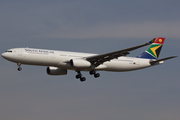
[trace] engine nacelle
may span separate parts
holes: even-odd
[[[62,69],[57,67],[47,67],[47,69],[46,70],[48,75],[66,75],[67,74],[67,70],[66,69]]]
[[[82,59],[71,59],[70,61],[71,67],[82,68],[87,68],[91,67],[91,63],[89,61]]]

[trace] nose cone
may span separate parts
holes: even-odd
[[[4,59],[6,55],[5,54],[5,53],[2,53],[1,55]]]
[[[2,53],[1,56],[5,59],[9,59],[10,57],[8,53]]]
[[[8,53],[4,52],[6,53],[2,53],[1,55],[4,59],[9,60],[13,59],[12,58],[12,55]]]
[[[5,52],[1,54],[2,57],[7,60],[11,61],[15,58],[14,57],[12,53]]]

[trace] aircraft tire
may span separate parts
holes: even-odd
[[[101,74],[97,73],[95,74],[94,75],[95,79],[96,78],[100,77],[100,75]]]
[[[87,78],[83,77],[81,78],[80,79],[81,83],[82,82],[86,81],[86,79]]]
[[[20,67],[19,66],[18,71],[21,71],[23,69]]]
[[[88,73],[91,75],[95,74],[95,71],[93,70]]]
[[[81,78],[81,75],[76,75],[77,80],[78,79]]]

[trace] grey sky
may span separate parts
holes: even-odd
[[[22,65],[23,71],[18,73],[16,64],[12,63],[0,58],[0,63],[1,67],[0,72],[0,119],[7,120],[48,120],[50,119],[57,120],[61,119],[66,120],[74,119],[72,120],[108,120],[112,119],[133,120],[179,120],[180,102],[179,58],[174,59],[167,61],[162,65],[138,71],[118,73],[108,72],[100,72],[101,76],[97,80],[84,71],[83,76],[87,77],[87,81],[83,83],[75,79],[76,72],[72,71],[68,71],[68,75],[64,76],[48,76],[45,71],[46,67]],[[55,0],[40,0],[22,1],[24,0],[8,1],[2,0],[0,3],[0,49],[1,53],[10,48],[21,47],[30,47],[74,51],[96,53],[105,53],[144,43],[155,37],[166,37],[166,41],[161,53],[160,58],[167,57],[173,55],[179,55],[180,23],[179,7],[180,3],[178,0],[153,0],[149,1],[145,0],[126,1],[118,0],[101,0],[97,1],[79,0],[74,1],[70,0],[63,0],[59,1]],[[132,52],[129,56],[137,56],[147,48],[143,48]]]

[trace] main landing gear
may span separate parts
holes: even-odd
[[[21,65],[21,63],[17,63],[18,67],[18,69],[16,70],[21,71],[23,69],[20,67]]]
[[[79,78],[81,82],[83,82],[87,79],[84,77],[82,77],[82,75],[80,71],[77,71],[78,75],[77,73],[76,77],[78,80]],[[98,72],[97,74],[95,70],[93,70],[89,72],[90,75],[94,75],[95,79],[96,78],[100,77],[100,74]]]
[[[84,77],[82,77],[82,75],[80,71],[77,71],[78,74],[76,76],[77,79],[80,79],[81,82],[83,82],[87,79]]]
[[[90,75],[94,75],[95,79],[96,78],[100,77],[100,74],[98,72],[97,74],[95,70],[93,70],[89,72]]]

